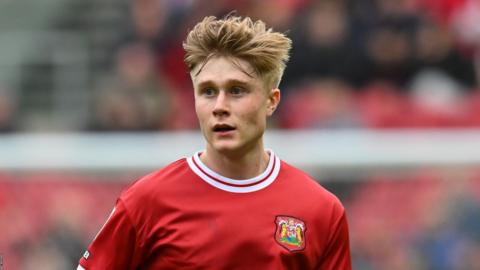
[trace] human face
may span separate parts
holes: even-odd
[[[201,68],[194,69],[191,73],[195,95],[195,107],[200,126],[207,143],[207,152],[212,151],[225,154],[243,154],[254,149],[259,149],[263,151],[263,144],[262,137],[266,127],[266,118],[273,113],[280,99],[280,91],[276,89],[267,90],[263,81],[256,75],[247,74],[255,74],[251,65],[244,60],[219,56],[211,59]]]

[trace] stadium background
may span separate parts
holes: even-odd
[[[262,19],[279,31],[286,31],[294,42],[291,61],[282,82],[283,99],[279,110],[271,120],[266,143],[282,158],[308,171],[345,203],[349,219],[354,270],[389,269],[480,269],[480,94],[478,90],[480,25],[480,3],[475,0],[240,0],[130,0],[16,0],[0,2],[0,253],[5,269],[74,269],[79,258],[108,215],[122,189],[143,174],[202,148],[203,142],[197,129],[190,83],[183,65],[181,42],[189,28],[206,15],[222,16],[231,11]]]

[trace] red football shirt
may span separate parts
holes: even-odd
[[[78,269],[277,269],[319,269],[328,270],[351,269],[348,228],[344,209],[339,200],[304,173],[282,161],[271,152],[269,163],[263,174],[250,179],[236,180],[224,177],[211,170],[202,163],[198,153],[191,157],[177,161],[162,169],[144,177],[125,190],[119,198],[112,213],[81,259]]]

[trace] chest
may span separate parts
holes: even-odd
[[[311,207],[280,198],[271,198],[265,196],[259,199],[255,198],[230,197],[218,198],[210,197],[197,199],[192,201],[172,201],[162,214],[152,224],[148,237],[148,242],[151,251],[149,261],[152,269],[160,268],[165,269],[245,269],[249,268],[264,269],[312,269],[321,255],[321,243],[326,237],[318,225]]]

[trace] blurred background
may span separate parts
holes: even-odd
[[[307,171],[344,202],[349,220],[354,270],[401,269],[469,270],[480,269],[480,4],[475,0],[164,0],[2,0],[0,6],[0,250],[5,269],[75,269],[78,260],[109,214],[120,192],[136,178],[204,147],[194,112],[192,88],[183,61],[182,42],[189,30],[206,15],[223,16],[232,11],[264,20],[277,31],[286,32],[293,41],[292,55],[282,82],[282,103],[271,121],[266,142],[281,158]]]

